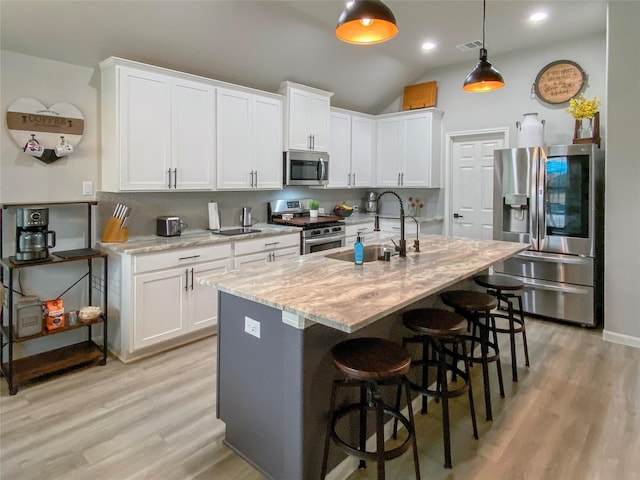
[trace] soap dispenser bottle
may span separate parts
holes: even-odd
[[[363,264],[364,254],[364,247],[361,240],[360,233],[358,233],[357,236],[356,241],[354,244],[354,260],[356,265],[361,265]]]

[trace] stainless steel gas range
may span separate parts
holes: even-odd
[[[268,223],[300,227],[300,251],[302,255],[319,251],[345,246],[345,225],[342,217],[330,215],[320,215],[316,217],[311,217],[308,205],[310,199],[297,199],[293,200],[276,200],[268,203]]]

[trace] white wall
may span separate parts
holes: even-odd
[[[6,119],[1,133],[0,170],[0,202],[4,203],[85,200],[91,200],[95,197],[82,196],[82,180],[89,180],[98,186],[99,117],[98,113],[99,83],[94,69],[14,53],[2,50],[0,57],[0,103],[4,119],[8,108],[19,97],[33,98],[48,106],[61,102],[72,103],[82,112],[85,122],[84,139],[76,146],[73,154],[48,164],[26,154],[13,140],[6,127]]]
[[[609,3],[608,20],[607,51],[608,82],[607,86],[608,124],[607,140],[605,214],[605,304],[606,318],[604,338],[640,347],[640,143],[640,95],[638,91],[640,74],[640,2],[613,1]]]
[[[585,95],[590,98],[596,96],[601,99],[605,99],[605,35],[590,36],[533,50],[525,50],[507,55],[493,56],[489,47],[488,59],[501,73],[505,80],[505,88],[480,94],[462,91],[463,80],[475,66],[475,62],[459,64],[445,68],[431,70],[414,83],[437,80],[437,107],[444,110],[443,127],[445,133],[450,132],[499,127],[510,127],[510,146],[517,147],[517,132],[515,121],[521,121],[524,113],[537,112],[539,118],[545,120],[545,144],[571,144],[573,139],[574,119],[564,111],[568,104],[556,106],[544,103],[531,94],[532,85],[539,71],[546,65],[556,60],[567,59],[578,63],[588,75]],[[402,95],[384,111],[389,112],[401,110],[402,100]],[[606,114],[607,102],[602,102],[601,117]]]

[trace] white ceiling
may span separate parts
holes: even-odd
[[[478,57],[478,49],[461,53],[455,45],[482,38],[482,0],[476,0],[385,0],[397,18],[399,33],[394,39],[378,45],[358,46],[340,42],[334,35],[335,24],[344,6],[344,0],[317,0],[151,1],[80,0],[68,1],[0,0],[0,47],[5,50],[91,67],[108,56],[117,56],[274,92],[285,79],[335,92],[332,105],[370,113],[379,113],[402,94],[403,88],[420,80],[433,68],[464,62],[472,69]],[[606,0],[488,0],[486,38],[490,62],[495,55],[606,30]],[[549,20],[537,25],[530,24],[526,18],[538,7],[550,13]],[[421,52],[420,45],[427,40],[438,42],[438,49],[429,53]]]

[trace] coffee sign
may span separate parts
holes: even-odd
[[[536,78],[534,84],[535,94],[543,101],[550,104],[558,104],[567,102],[579,94],[585,82],[585,73],[577,63],[567,60],[558,60],[547,65],[541,69]]]
[[[23,151],[29,155],[34,156],[46,163],[50,163],[62,157],[73,153],[74,147],[81,141],[84,130],[84,117],[78,108],[71,104],[62,102],[48,107],[37,100],[30,98],[19,98],[10,105],[7,111],[7,126],[12,137]]]

